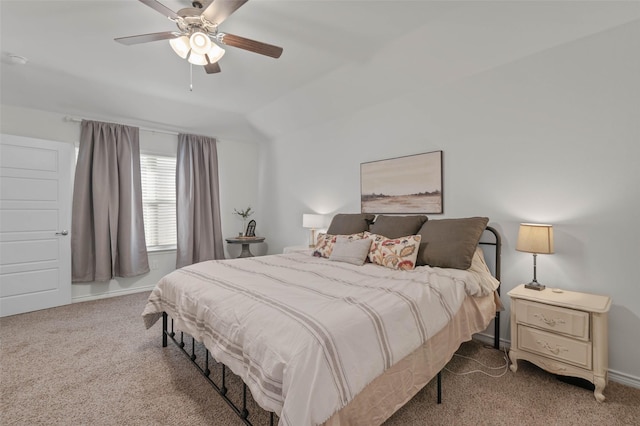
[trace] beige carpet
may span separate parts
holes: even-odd
[[[0,319],[0,425],[238,425],[242,424],[172,342],[167,348],[161,348],[161,323],[146,331],[140,317],[148,292],[61,307]],[[640,390],[611,382],[605,390],[607,402],[598,404],[589,390],[561,382],[552,376],[523,360],[517,373],[508,372],[498,379],[479,374],[459,376],[447,371],[443,373],[443,405],[436,405],[435,380],[384,424],[391,425],[640,425]],[[462,346],[458,353],[478,359],[490,366],[501,366],[503,354],[476,342],[469,342]],[[479,368],[495,374],[501,370],[489,370],[467,359],[454,357],[447,368],[459,372]],[[256,421],[260,424],[268,424],[268,418],[263,413]],[[232,395],[239,402],[240,395]]]

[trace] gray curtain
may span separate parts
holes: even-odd
[[[130,277],[149,272],[148,260],[144,233],[141,188],[139,144],[139,129],[123,125],[83,120],[81,124],[80,144],[75,175],[72,212],[72,282],[108,281],[115,276]]]
[[[179,138],[176,169],[177,234],[177,268],[208,260],[224,258],[219,202],[218,166],[216,140],[208,137],[184,134],[180,134]]]

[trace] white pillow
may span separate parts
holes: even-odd
[[[352,240],[347,237],[339,236],[336,241],[328,260],[344,262],[356,265],[363,265],[368,255],[372,240],[368,239],[364,239]]]

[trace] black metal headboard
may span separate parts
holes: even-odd
[[[494,246],[494,259],[493,257],[494,277],[500,282],[501,260],[501,239],[500,235],[496,229],[487,225],[486,229],[493,237],[493,241],[479,241],[480,245]],[[494,322],[494,349],[500,349],[500,312],[496,311]],[[500,294],[500,285],[497,289],[498,296]]]

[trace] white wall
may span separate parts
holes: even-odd
[[[258,156],[259,152],[257,144],[226,141],[218,142],[221,216],[223,232],[225,237],[237,235],[243,223],[233,213],[234,208],[242,209],[248,205],[257,206],[258,202]],[[80,123],[64,121],[64,115],[37,110],[2,105],[0,111],[0,131],[4,133],[70,143],[77,145],[80,134]],[[72,286],[72,298],[74,302],[131,293],[151,289],[162,276],[175,269],[176,256],[174,250],[149,253],[150,273],[138,277],[113,279],[108,282],[79,283]],[[140,148],[142,152],[173,156],[177,154],[177,136],[140,130]],[[225,244],[226,257],[236,257],[241,249],[236,246],[229,247]],[[266,246],[258,245],[251,250],[256,254],[264,253]],[[259,211],[254,217],[260,224]],[[256,231],[260,234],[260,226]]]
[[[394,68],[370,86],[359,84],[378,72],[376,57],[299,90],[306,96],[290,95],[268,112],[271,119],[290,111],[315,111],[313,122],[307,120],[298,128],[289,120],[282,120],[284,129],[261,155],[261,209],[269,228],[267,234],[272,254],[286,246],[304,244],[308,234],[301,226],[302,213],[359,212],[359,163],[436,150],[444,150],[444,215],[432,218],[486,215],[503,236],[502,298],[509,309],[507,291],[532,278],[532,255],[514,251],[519,223],[525,221],[554,224],[556,255],[538,257],[538,280],[548,286],[610,295],[614,301],[610,313],[610,368],[615,379],[640,386],[640,290],[637,263],[640,258],[640,189],[640,56],[640,25],[636,22],[575,41],[436,87],[425,87],[415,69],[424,66],[418,50],[380,50],[378,58],[393,57]],[[332,113],[344,99],[370,98],[372,93],[387,94],[365,107],[356,107],[349,113]],[[509,340],[508,313],[503,316],[502,338]],[[387,90],[399,81],[406,90]]]

